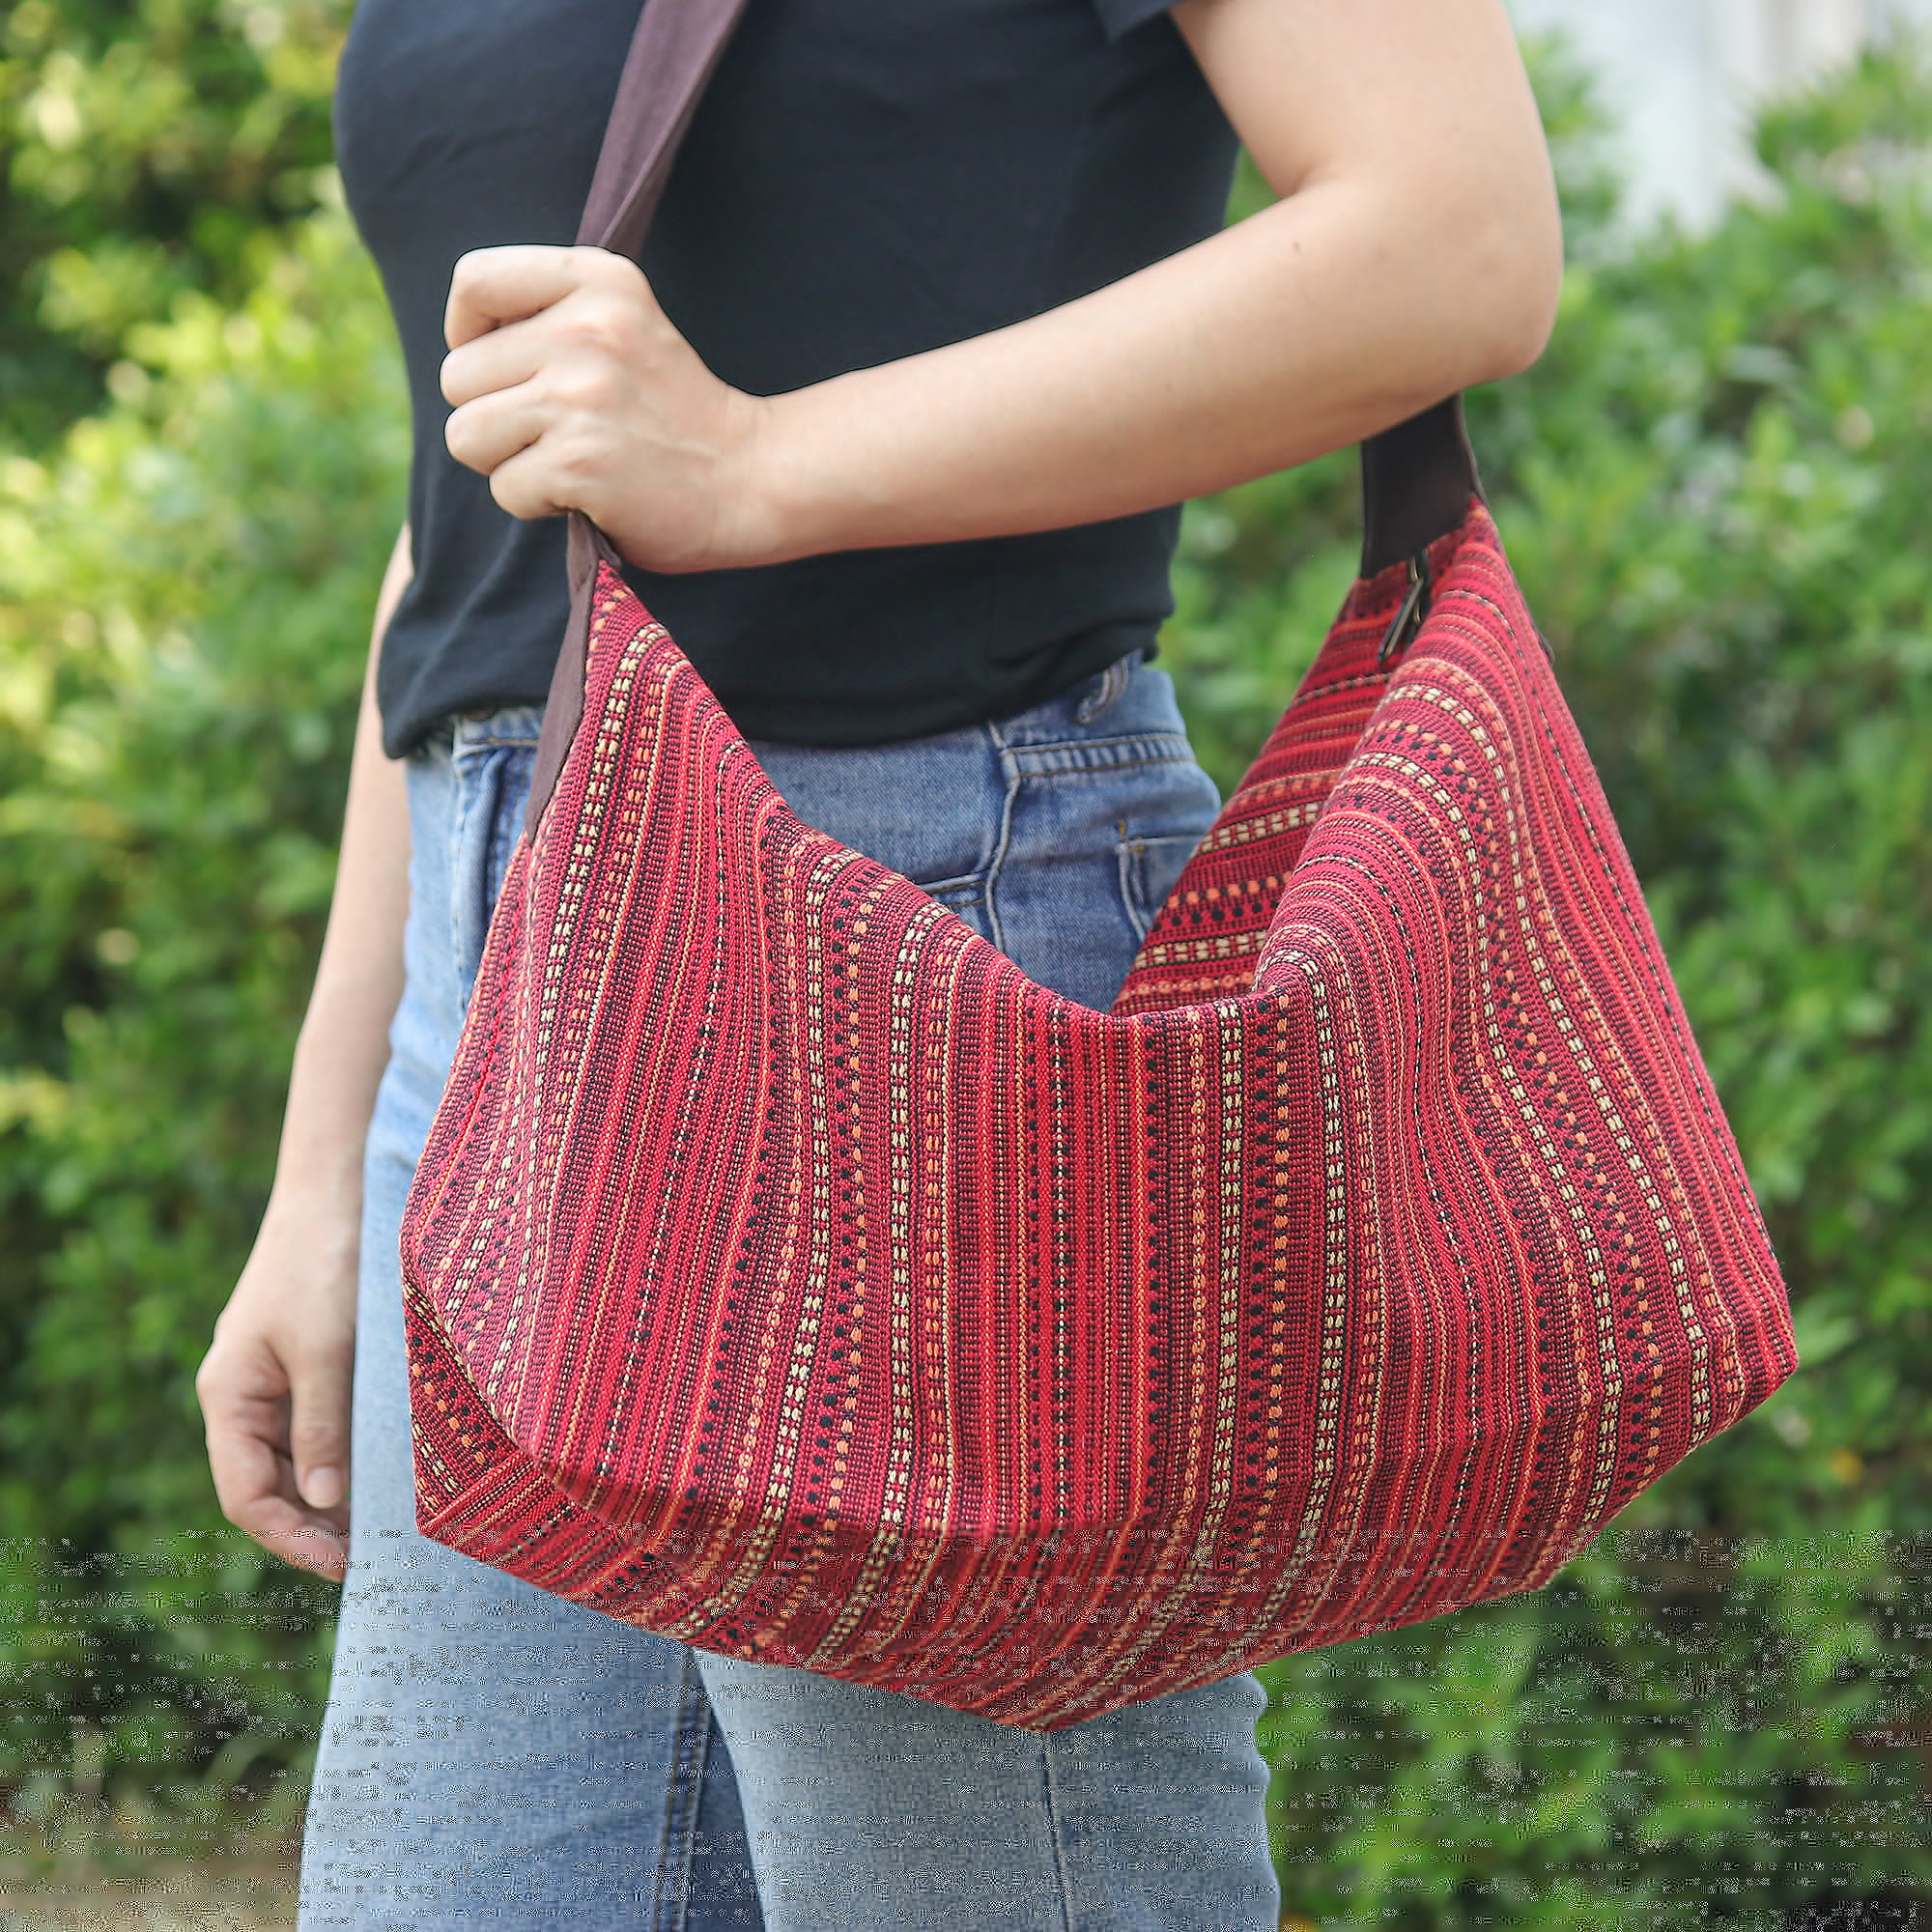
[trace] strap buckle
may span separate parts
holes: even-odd
[[[1407,564],[1408,589],[1385,635],[1377,656],[1378,668],[1383,667],[1412,640],[1428,612],[1433,578],[1427,549],[1410,555]]]

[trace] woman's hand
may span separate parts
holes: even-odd
[[[446,313],[441,392],[454,407],[444,436],[455,459],[489,477],[494,499],[513,516],[529,519],[575,508],[587,514],[629,560],[659,571],[682,571],[763,561],[754,469],[763,405],[714,378],[664,315],[635,262],[598,248],[516,245],[473,250],[456,264]]]
[[[213,1483],[224,1517],[276,1555],[339,1583],[346,1573],[349,1524],[347,1505],[359,1202],[312,1199],[271,1206],[239,1284],[216,1323],[213,1343],[196,1378]]]

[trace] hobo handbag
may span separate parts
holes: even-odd
[[[1045,990],[909,881],[801,822],[588,524],[573,518],[574,601],[529,803],[402,1233],[419,1525],[431,1537],[582,1605],[698,1646],[907,1692],[1020,1727],[1053,1728],[1269,1660],[1542,1585],[1649,1483],[1767,1397],[1796,1365],[1787,1303],[1760,1218],[1603,794],[1504,557],[1452,401],[1366,444],[1364,573],[1278,726],[1179,877],[1109,1013]],[[625,65],[584,237],[631,251],[734,7],[650,0]]]

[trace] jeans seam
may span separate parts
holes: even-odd
[[[1021,776],[1047,776],[1083,773],[1109,774],[1145,766],[1187,762],[1192,758],[1192,749],[1184,734],[1144,731],[1108,738],[1076,739],[1028,743],[1002,743],[1002,752],[1010,771]]]
[[[450,888],[447,898],[448,959],[455,970],[462,992],[458,1007],[466,1013],[474,987],[466,984],[470,976],[465,922],[468,893],[475,882],[465,876],[464,859],[469,837],[471,819],[479,805],[479,787],[470,781],[460,761],[453,761],[452,776],[455,808],[450,814],[450,834],[445,862]]]
[[[1143,917],[1142,902],[1144,895],[1138,889],[1138,883],[1134,875],[1136,853],[1124,837],[1117,840],[1116,850],[1121,898],[1125,915],[1138,942],[1145,942],[1152,921]]]
[[[688,1918],[691,1876],[702,1783],[711,1740],[712,1717],[693,1655],[687,1648],[681,1666],[672,1721],[672,1747],[653,1906],[653,1932],[683,1932]]]
[[[984,727],[1005,780],[998,828],[984,869],[983,903],[989,943],[999,952],[1006,952],[1001,923],[998,900],[998,885],[1005,859],[1009,848],[1013,816],[1020,777],[1011,764],[1010,755],[996,725],[990,724]]]
[[[1042,1792],[1046,1815],[1046,1824],[1059,1886],[1060,1932],[1073,1932],[1072,1887],[1065,1847],[1063,1841],[1053,1771],[1053,1754],[1050,1741],[1043,1739],[1039,1742]]]
[[[460,751],[455,754],[460,758],[469,754],[506,749],[534,749],[538,741],[534,736],[514,735],[480,737],[464,737]]]

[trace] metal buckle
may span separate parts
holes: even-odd
[[[1378,668],[1382,667],[1410,641],[1426,617],[1433,582],[1428,554],[1425,549],[1411,556],[1407,562],[1408,589],[1387,631],[1377,657]]]

